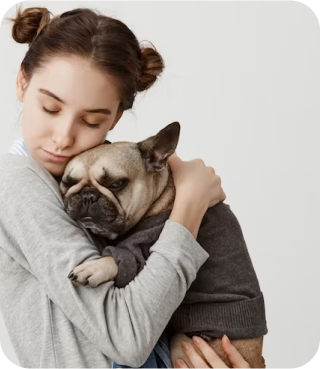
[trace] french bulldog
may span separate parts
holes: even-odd
[[[180,125],[177,121],[168,125],[157,134],[137,143],[125,142],[106,143],[82,153],[74,158],[67,164],[60,184],[60,188],[64,199],[65,209],[69,216],[79,222],[94,233],[112,240],[127,233],[131,229],[141,220],[172,209],[175,196],[175,189],[170,168],[166,160],[174,153],[178,143],[180,131]],[[115,279],[117,272],[116,265],[110,268],[110,264],[104,256],[98,259],[83,263],[75,268],[69,275],[79,283],[91,287],[95,287],[102,283]],[[232,344],[237,348],[251,367],[261,368],[265,367],[262,351],[263,336],[258,338],[232,340]],[[172,362],[175,366],[176,359],[180,357],[192,368],[192,364],[181,348],[182,341],[187,341],[194,346],[200,355],[204,358],[190,338],[183,334],[176,334],[171,338],[170,348]],[[208,343],[229,367],[233,366],[222,349],[220,338],[211,338]],[[90,284],[88,280],[90,275]]]

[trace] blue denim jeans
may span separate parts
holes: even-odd
[[[140,368],[172,368],[171,358],[169,348],[169,343],[167,335],[163,333],[147,360]],[[131,367],[123,365],[118,364],[115,362],[113,362],[112,368],[131,368]]]

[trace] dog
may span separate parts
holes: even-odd
[[[180,125],[177,121],[168,125],[155,135],[137,143],[125,142],[106,143],[82,153],[71,160],[66,167],[60,185],[66,211],[70,217],[76,220],[96,234],[111,240],[116,240],[127,235],[142,220],[170,211],[173,206],[175,195],[175,189],[170,168],[166,160],[174,153],[178,143],[180,131]],[[72,279],[85,286],[95,287],[100,284],[117,278],[118,270],[116,265],[111,269],[106,257],[102,257],[77,266],[70,274]],[[262,355],[263,337],[233,339],[231,341],[252,368],[265,368],[265,363]],[[192,364],[182,349],[181,345],[183,341],[187,341],[194,346],[200,355],[204,358],[191,339],[184,334],[179,333],[173,336],[170,342],[171,359],[174,366],[179,357],[183,359],[190,368]],[[206,337],[208,343],[228,366],[233,366],[222,349],[221,338]],[[80,271],[90,276],[90,284],[88,278],[80,279]]]

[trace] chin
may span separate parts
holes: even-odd
[[[54,176],[62,176],[64,172],[65,166],[66,168],[66,163],[61,164],[47,163],[42,163],[43,166]]]

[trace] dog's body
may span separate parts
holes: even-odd
[[[68,214],[93,232],[113,240],[125,234],[142,220],[172,210],[175,194],[175,190],[170,170],[166,160],[175,150],[178,142],[180,127],[176,122],[168,126],[157,134],[139,143],[121,142],[100,146],[82,153],[68,163],[61,184],[61,190],[64,197],[65,207]],[[116,278],[118,268],[108,269],[106,257],[85,263],[73,270],[73,278],[77,278],[77,273],[87,267],[90,280],[78,280],[79,283],[93,287],[99,284]],[[231,340],[251,367],[265,367],[262,355],[262,337]],[[170,347],[173,366],[178,357],[182,357],[191,366],[191,364],[181,348],[182,341],[191,341],[188,337],[182,334],[177,334],[172,338]],[[221,338],[211,338],[209,343],[230,368],[231,364],[221,348]]]

